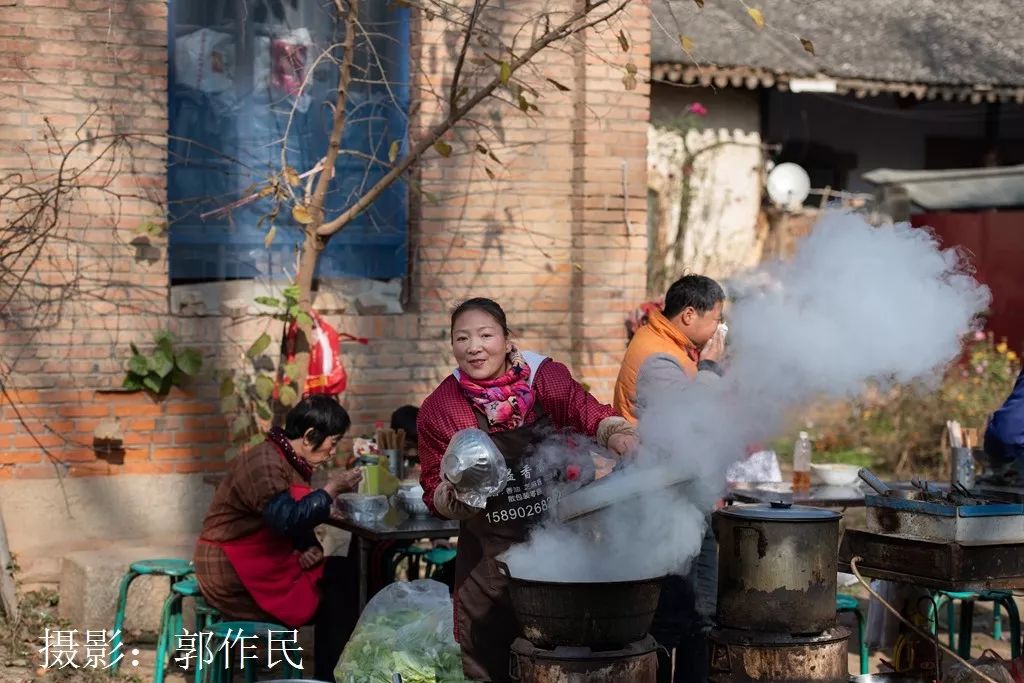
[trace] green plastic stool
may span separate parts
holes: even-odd
[[[425,576],[431,579],[440,568],[440,567],[454,560],[457,554],[457,550],[448,548],[438,547],[440,548],[434,548],[428,551],[423,555],[423,559],[425,567]]]
[[[837,594],[836,599],[836,609],[837,613],[853,613],[857,622],[859,656],[860,666],[860,674],[869,674],[869,656],[866,638],[866,631],[864,617],[859,605],[858,600],[852,596],[843,594]]]
[[[154,683],[163,683],[165,675],[168,656],[177,650],[175,638],[184,633],[182,613],[182,603],[185,598],[193,598],[195,611],[195,634],[199,634],[209,629],[211,624],[219,619],[219,613],[207,604],[203,598],[196,578],[186,578],[172,585],[170,594],[164,604],[161,619],[161,628],[157,643],[157,649],[154,668]]]
[[[123,645],[122,631],[124,623],[128,592],[131,583],[140,576],[167,576],[170,580],[171,586],[192,574],[193,566],[189,560],[174,558],[166,558],[136,561],[130,564],[129,569],[121,581],[110,647],[111,654],[120,652]],[[111,673],[116,673],[120,666],[120,658],[110,666]]]
[[[264,642],[268,642],[270,632],[291,632],[295,630],[274,623],[247,621],[228,621],[212,624],[211,631],[210,648],[215,654],[211,663],[207,666],[201,657],[197,658],[195,683],[206,683],[209,673],[209,683],[231,683],[234,678],[235,663],[230,655],[234,652],[234,647],[224,645],[228,642],[234,642],[237,638],[255,636]],[[292,665],[283,654],[278,654],[285,669],[288,679],[302,679],[301,668]],[[255,666],[242,661],[242,671],[245,683],[254,683],[256,679]],[[225,657],[225,649],[229,656]]]
[[[391,572],[392,577],[396,576],[399,567],[402,561],[407,561],[409,580],[414,580],[419,578],[419,569],[421,559],[429,550],[416,545],[409,545],[399,550],[395,555],[392,561]]]
[[[1020,616],[1011,590],[986,590],[977,592],[969,591],[939,591],[936,596],[937,607],[946,606],[950,649],[955,649],[960,657],[969,658],[971,649],[974,604],[978,601],[993,603],[993,639],[1002,640],[1002,623],[1000,608],[1006,609],[1011,631],[1011,658],[1016,659],[1021,653],[1021,633]],[[959,642],[957,638],[956,601],[960,601]]]

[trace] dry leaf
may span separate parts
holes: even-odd
[[[638,82],[636,76],[630,73],[626,73],[623,77],[622,81],[626,90],[631,91],[636,89]]]
[[[447,158],[451,155],[452,149],[451,145],[439,139],[433,146],[436,151],[443,157]]]
[[[293,168],[289,166],[285,166],[283,173],[284,178],[287,183],[292,186],[297,186],[301,184],[301,179],[297,171]]]
[[[801,45],[802,45],[804,50],[813,55],[815,55],[814,44],[809,40],[804,38],[800,38]]]
[[[564,85],[553,79],[547,78],[546,80],[556,87],[560,91],[564,92],[571,91],[569,87]]]
[[[267,185],[260,189],[258,195],[260,198],[264,198],[274,193],[276,188],[272,185]]]
[[[509,63],[503,61],[500,65],[500,80],[502,84],[507,84],[511,77],[511,68]]]
[[[625,69],[628,74],[636,76],[638,69],[634,62],[630,61],[630,62],[626,64]]]
[[[759,28],[763,28],[765,24],[765,20],[763,14],[760,9],[754,8],[748,8],[747,12],[757,26]]]
[[[394,163],[398,156],[400,148],[400,140],[396,139],[390,144],[388,155],[388,159],[390,163]]]
[[[485,166],[484,168],[487,175],[491,180],[495,180],[495,174],[491,170],[489,167]]]
[[[681,46],[684,51],[688,53],[692,52],[694,46],[693,42],[689,37],[684,35],[680,35],[679,38]]]
[[[292,210],[292,218],[298,223],[302,225],[308,225],[313,223],[313,217],[309,209],[305,206],[301,204],[296,204]]]
[[[700,8],[703,9],[704,5],[704,0],[694,0],[695,4]]]
[[[263,242],[266,249],[270,248],[274,238],[276,234],[276,226],[272,225],[265,235]]]
[[[629,42],[623,30],[620,30],[617,37],[621,48],[624,52],[629,51]]]

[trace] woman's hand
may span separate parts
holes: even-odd
[[[607,447],[620,456],[627,456],[633,453],[638,445],[638,440],[636,435],[631,433],[622,432],[613,434],[608,438]]]
[[[362,478],[362,473],[360,469],[352,469],[346,470],[341,469],[331,472],[323,488],[334,498],[341,493],[345,492],[354,491],[358,486]]]
[[[308,570],[323,561],[324,558],[323,549],[317,546],[312,546],[300,554],[299,561],[300,567],[304,570]]]

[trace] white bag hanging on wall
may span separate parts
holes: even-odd
[[[225,91],[233,87],[235,75],[235,43],[231,35],[206,28],[200,28],[186,35],[177,38],[175,42],[175,78],[178,83],[206,93],[216,93]]]

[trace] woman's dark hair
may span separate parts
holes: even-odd
[[[685,275],[672,284],[665,295],[665,304],[662,312],[666,318],[672,318],[688,307],[694,308],[698,313],[703,314],[711,310],[720,302],[724,301],[725,297],[724,289],[714,280],[702,275]]]
[[[343,436],[350,426],[351,420],[344,408],[332,397],[324,395],[312,395],[303,399],[286,414],[284,432],[288,439],[300,439],[310,430],[308,438],[314,449],[319,448],[328,437]]]
[[[487,298],[478,297],[467,300],[460,304],[451,314],[451,319],[450,336],[454,335],[454,328],[456,321],[462,314],[472,310],[478,310],[486,313],[496,320],[501,327],[505,336],[510,334],[505,313],[499,304],[492,300]]]
[[[406,405],[397,409],[392,413],[390,425],[393,430],[403,429],[405,433],[406,439],[412,442],[416,442],[417,438],[417,429],[416,424],[419,411],[418,407],[411,405]]]

